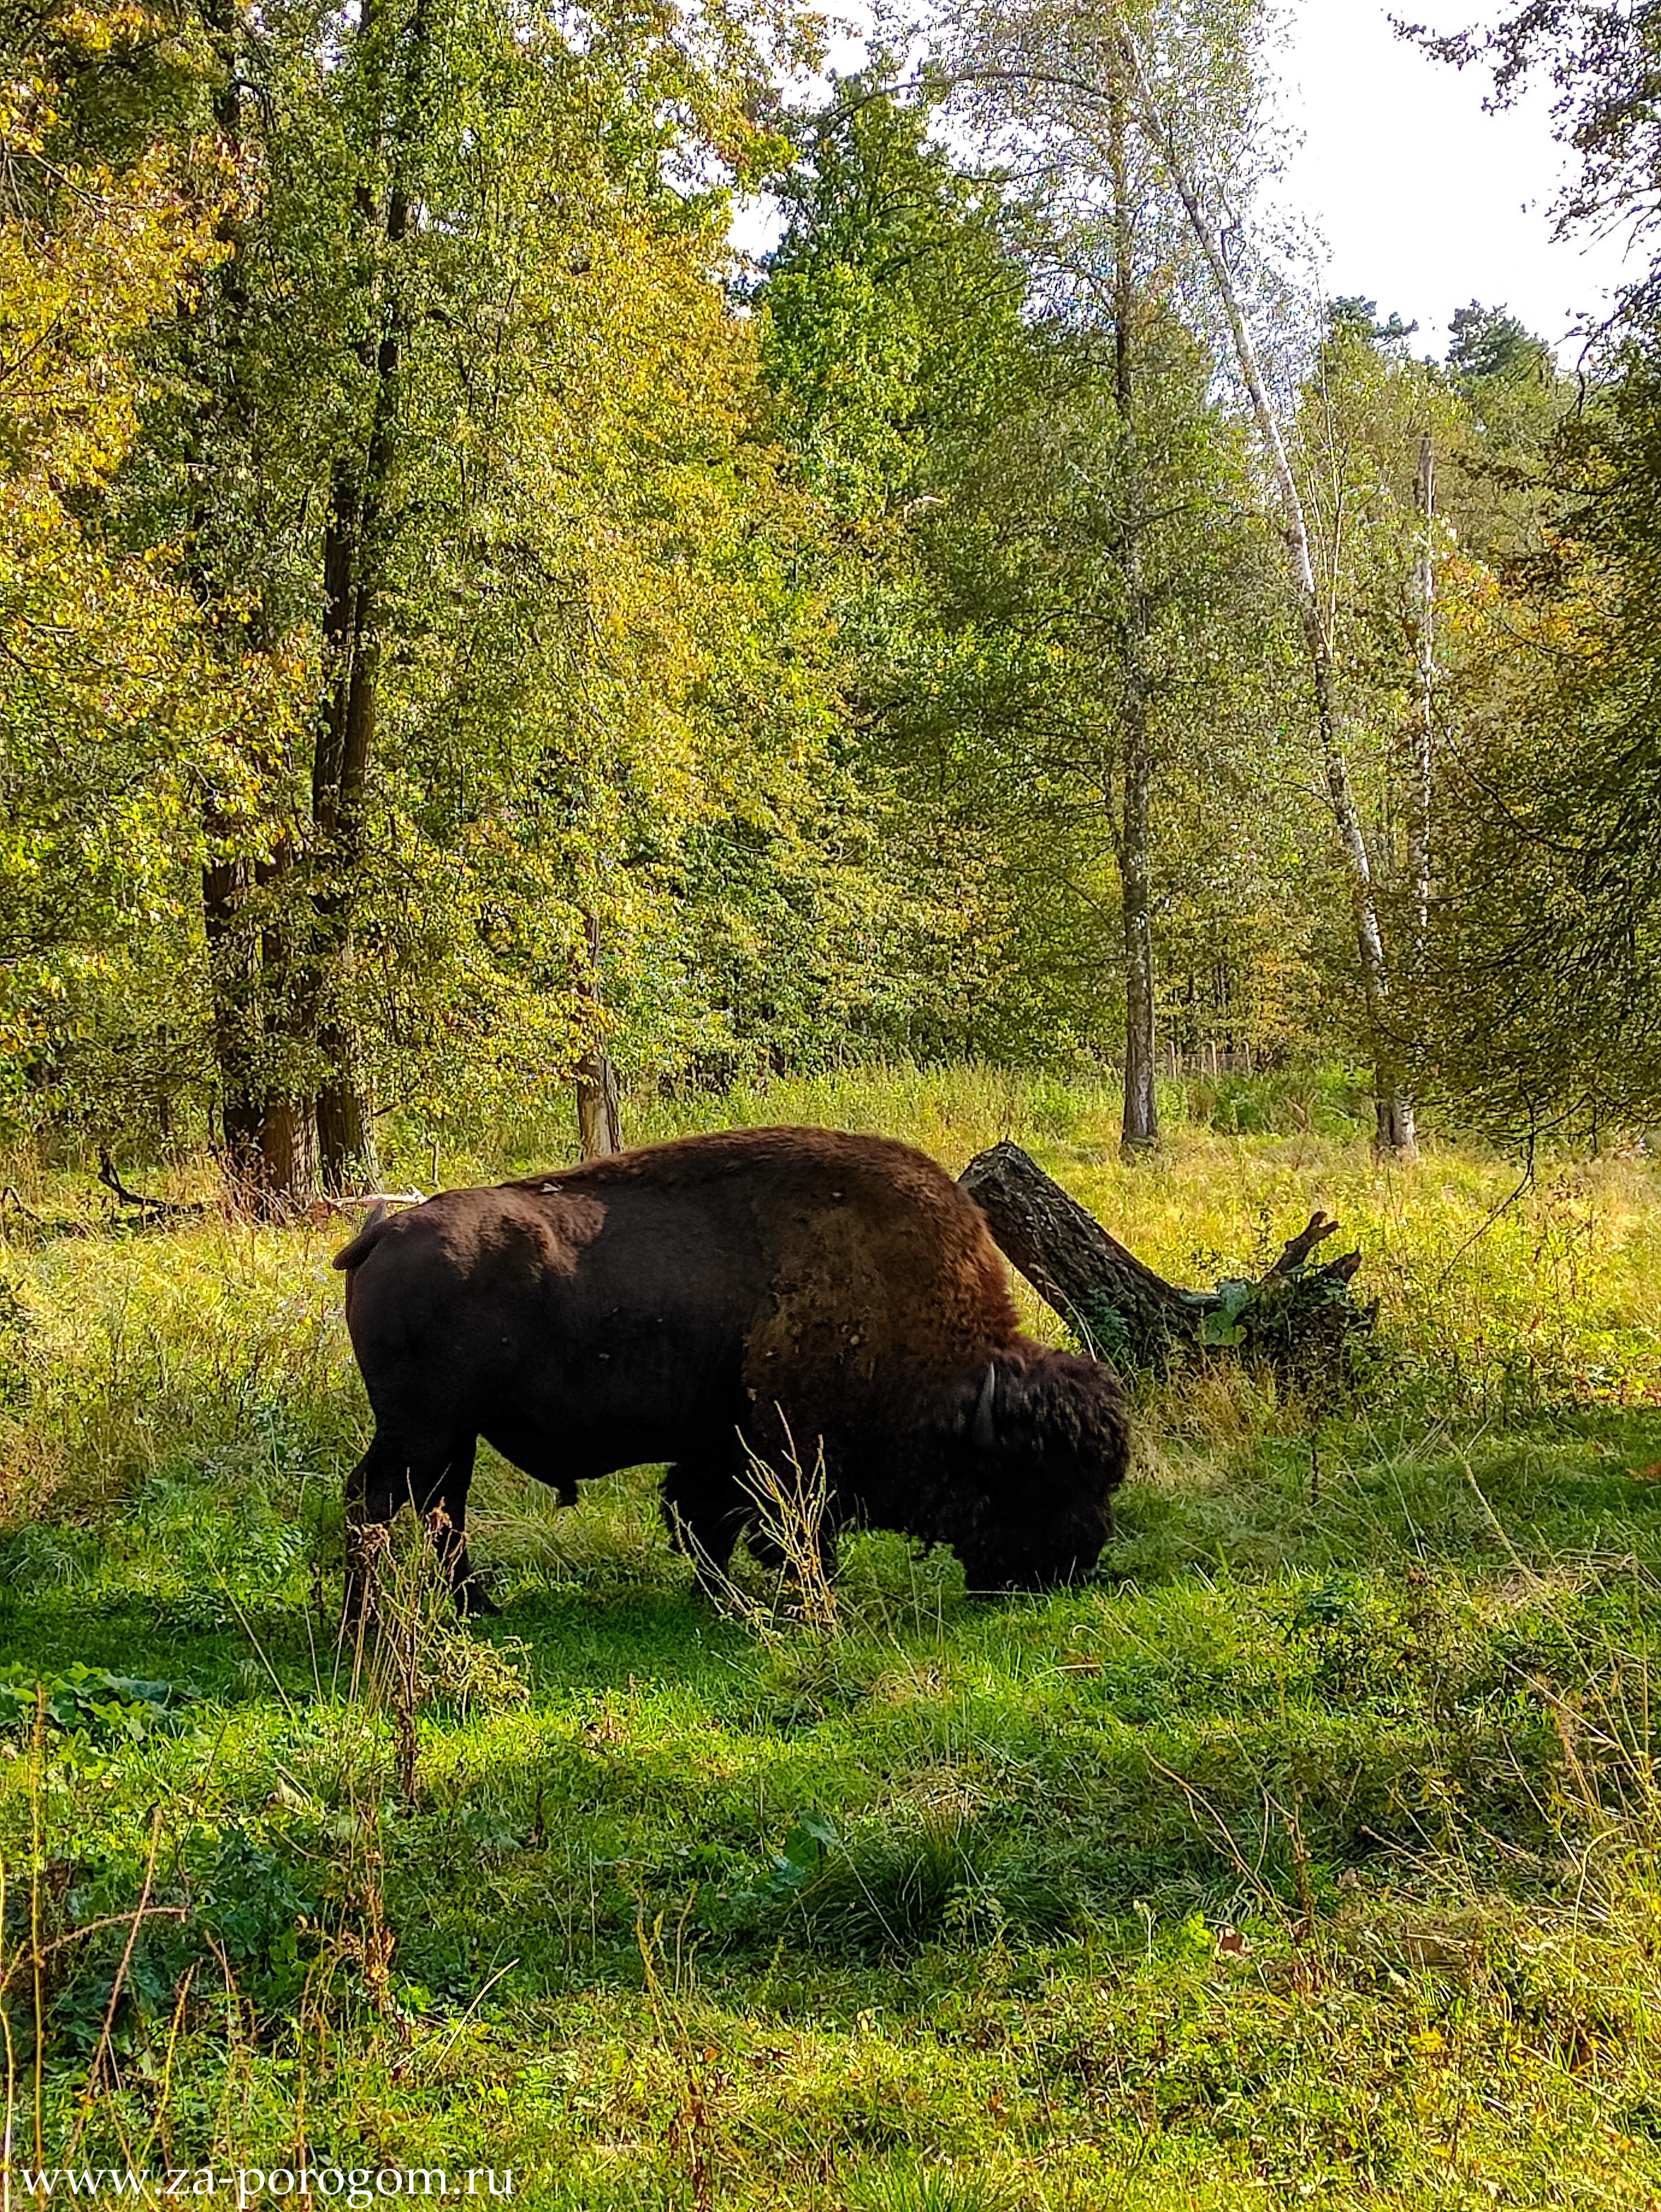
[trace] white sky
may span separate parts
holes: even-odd
[[[1331,295],[1359,295],[1421,325],[1415,350],[1443,353],[1448,315],[1473,297],[1509,309],[1573,360],[1572,331],[1607,310],[1610,289],[1621,281],[1623,250],[1618,239],[1554,244],[1549,211],[1565,169],[1565,155],[1551,137],[1548,98],[1534,93],[1518,111],[1485,114],[1486,73],[1436,64],[1391,33],[1389,13],[1451,31],[1491,13],[1470,0],[1394,0],[1393,11],[1376,0],[1293,0],[1292,40],[1284,61],[1285,121],[1305,138],[1281,180],[1276,198],[1309,217],[1331,249],[1324,276]]]

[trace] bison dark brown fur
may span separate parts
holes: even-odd
[[[1021,1337],[999,1258],[973,1200],[924,1155],[886,1139],[808,1129],[730,1131],[660,1145],[496,1188],[451,1192],[368,1226],[335,1260],[347,1273],[347,1321],[376,1421],[374,1441],[348,1483],[349,1520],[356,1539],[410,1501],[433,1522],[463,1609],[484,1603],[467,1561],[465,1510],[478,1437],[572,1503],[578,1481],[636,1464],[670,1462],[661,1493],[672,1527],[707,1574],[722,1571],[740,1534],[765,1553],[749,1454],[783,1471],[824,1454],[830,1529],[867,1522],[953,1547],[973,1587],[1044,1586],[1087,1572],[1110,1533],[1110,1496],[1125,1474],[1128,1435],[1123,1396],[1106,1368]]]

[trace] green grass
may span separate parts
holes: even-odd
[[[166,1236],[21,1235],[6,1249],[0,1359],[0,1823],[12,2141],[30,2163],[37,2121],[33,1960],[43,1961],[39,2124],[47,2160],[104,2165],[513,2167],[518,2200],[551,2207],[885,2212],[1280,2205],[1652,2207],[1661,2197],[1661,1814],[1651,1717],[1661,1599],[1656,1173],[1641,1157],[1562,1163],[1479,1236],[1515,1173],[1449,1146],[1409,1172],[1376,1170],[1323,1092],[1235,1100],[1232,1118],[1282,1123],[1238,1136],[1189,1120],[1152,1167],[1119,1164],[1106,1093],[898,1070],[635,1115],[636,1134],[736,1120],[823,1119],[911,1135],[957,1169],[982,1144],[1013,1133],[1153,1264],[1196,1282],[1265,1257],[1320,1203],[1362,1244],[1390,1358],[1355,1407],[1311,1408],[1237,1376],[1147,1392],[1120,1535],[1093,1586],[1042,1601],[970,1601],[953,1561],[875,1535],[849,1544],[832,1629],[794,1624],[756,1576],[731,1616],[712,1613],[659,1532],[648,1473],[593,1485],[573,1514],[499,1464],[487,1468],[478,1539],[506,1609],[482,1634],[448,1621],[408,1540],[398,1551],[402,1630],[353,1680],[333,1650],[340,1479],[366,1428],[327,1260],[339,1232],[256,1231],[216,1218]],[[71,1177],[25,1186],[43,1214],[94,1217]],[[535,1158],[458,1159],[454,1180]]]

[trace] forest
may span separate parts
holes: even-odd
[[[1380,1144],[1409,1156],[1423,1113],[1507,1140],[1640,1123],[1654,1109],[1653,761],[1646,738],[1657,372],[1651,296],[1638,284],[1573,375],[1501,306],[1459,307],[1443,362],[1368,300],[1315,300],[1277,246],[1260,9],[1133,10],[1104,46],[1103,18],[1043,8],[942,22],[927,60],[784,96],[815,26],[719,10],[547,19],[461,0],[363,9],[22,8],[7,25],[5,840],[0,860],[7,1121],[143,1157],[193,1144],[277,1211],[376,1182],[380,1151],[513,1118],[552,1127],[576,1083],[674,1089],[886,1059],[1123,1073],[1127,1145],[1157,1144],[1156,1066],[1342,1062],[1372,1087]],[[1618,52],[1574,45],[1574,10],[1494,58],[1559,70],[1587,162],[1581,212],[1644,222],[1654,179]],[[740,196],[770,194],[780,234],[758,264],[728,243]]]
[[[1406,318],[1451,302],[1327,296],[1279,191],[1286,141],[1270,0],[956,0],[874,17],[854,74],[826,66],[832,23],[790,0],[0,0],[0,2211],[64,2196],[253,2204],[472,2195],[604,2212],[1234,2212],[1237,2206],[1652,2208],[1661,2198],[1661,1796],[1651,1689],[1661,1640],[1661,0],[1527,0],[1457,33],[1396,28],[1498,105],[1543,86],[1567,161],[1558,230],[1631,239],[1628,286],[1569,349],[1492,296],[1480,236],[1442,348]],[[496,1618],[459,1620],[411,1515],[395,1527],[372,1634],[343,1640],[344,1482],[371,1432],[331,1261],[365,1212],[684,1134],[785,1124],[898,1137],[959,1173],[1010,1139],[1203,1320],[1182,1346],[1105,1340],[1018,1279],[1028,1331],[1119,1363],[1135,1439],[1114,1535],[1092,1577],[1050,1595],[979,1594],[949,1548],[874,1529],[780,1577],[757,1550],[712,1598],[672,1547],[647,1468],[587,1483],[575,1509],[486,1450],[471,1531]],[[1316,1214],[1358,1250],[1323,1355],[1287,1358],[1254,1331],[1277,1253]]]

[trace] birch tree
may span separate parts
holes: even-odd
[[[1333,625],[1320,593],[1305,500],[1288,456],[1280,412],[1272,397],[1247,295],[1225,238],[1240,230],[1250,211],[1232,197],[1236,177],[1226,162],[1219,162],[1191,102],[1196,87],[1177,77],[1134,26],[1126,26],[1120,42],[1140,116],[1174,186],[1222,308],[1232,349],[1275,485],[1291,580],[1309,659],[1321,768],[1332,817],[1345,854],[1350,880],[1359,967],[1374,1070],[1375,1148],[1409,1158],[1417,1153],[1415,1116],[1392,1035],[1390,965],[1387,957],[1375,872],[1350,764],[1357,736],[1340,675]],[[1252,25],[1246,23],[1235,65],[1244,79],[1252,64]]]
[[[1414,564],[1416,679],[1410,769],[1407,803],[1407,862],[1411,906],[1412,961],[1415,973],[1422,969],[1427,939],[1432,887],[1432,830],[1434,779],[1436,690],[1436,490],[1435,440],[1428,427],[1422,435],[1414,489],[1419,538]]]
[[[1289,452],[1285,416],[1260,336],[1252,203],[1269,154],[1262,57],[1268,12],[1259,0],[1223,0],[1200,11],[1156,0],[1077,8],[1048,0],[1004,9],[970,2],[946,25],[940,65],[976,107],[997,106],[1088,190],[1111,197],[1117,118],[1126,115],[1151,156],[1173,216],[1181,222],[1250,411],[1269,473],[1306,657],[1321,780],[1349,878],[1357,964],[1374,1075],[1376,1140],[1379,1149],[1409,1156],[1416,1148],[1415,1118],[1392,1024],[1391,984],[1378,888],[1351,765],[1359,734],[1344,688],[1329,612],[1323,600],[1306,501]]]

